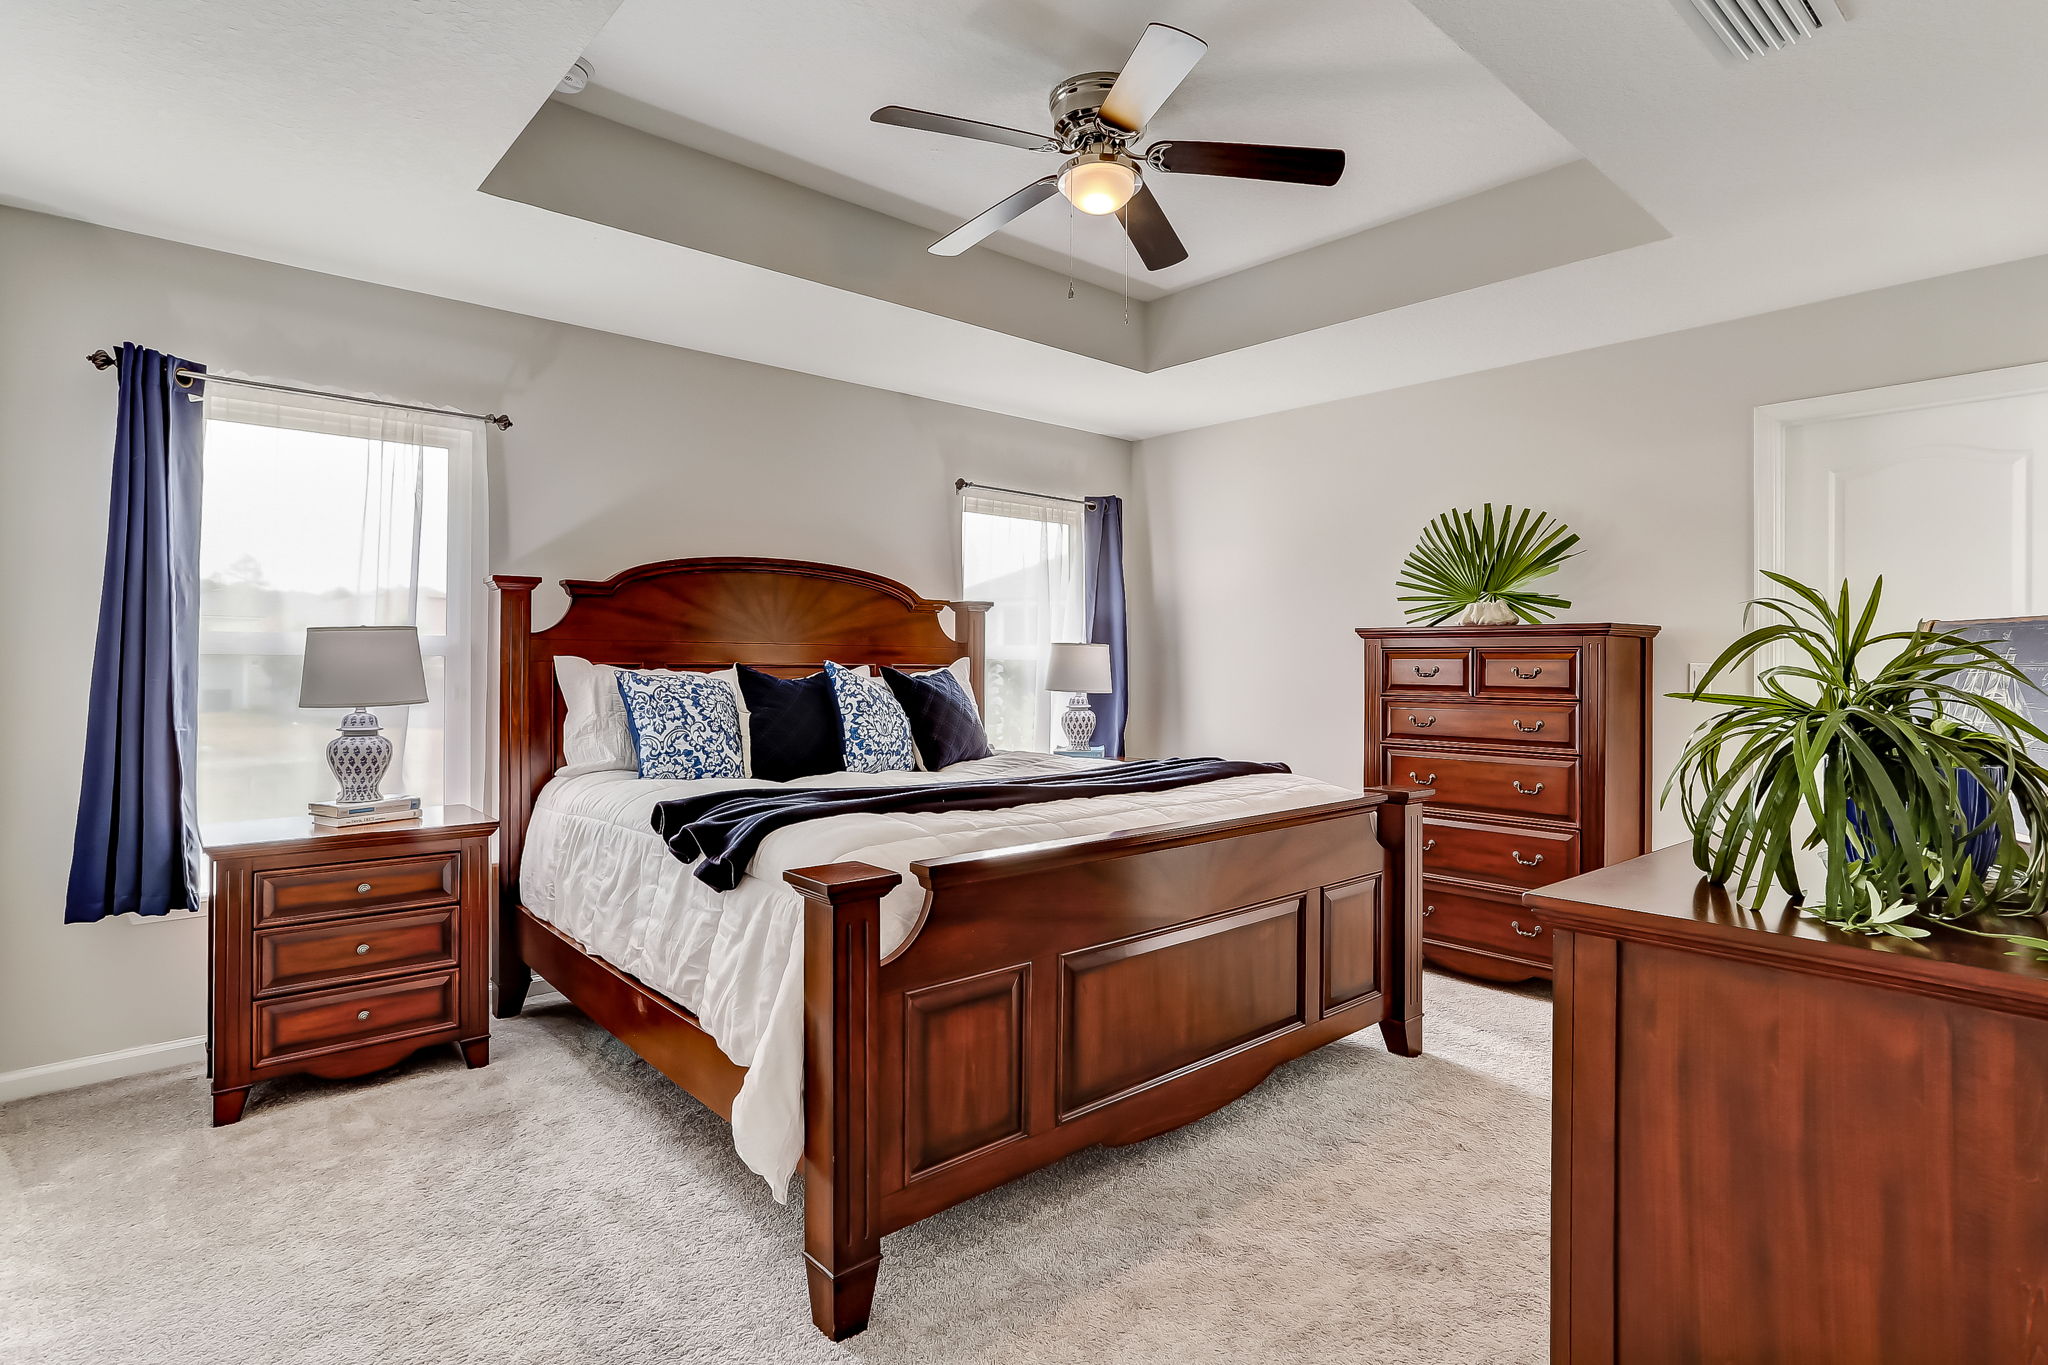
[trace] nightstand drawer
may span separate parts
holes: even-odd
[[[344,982],[401,971],[453,966],[456,959],[456,911],[451,907],[300,927],[259,930],[255,936],[255,985],[261,995],[318,984]]]
[[[255,922],[259,925],[351,912],[370,912],[453,901],[460,885],[461,853],[450,851],[421,856],[321,866],[314,868],[258,871],[253,874]]]
[[[454,1028],[456,1021],[456,976],[452,972],[376,985],[302,995],[255,1003],[255,1062],[261,1064],[342,1046]]]

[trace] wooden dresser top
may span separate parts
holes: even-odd
[[[307,815],[210,825],[201,829],[201,842],[209,855],[217,858],[259,849],[268,852],[285,851],[283,846],[332,846],[338,849],[350,843],[364,843],[425,835],[448,836],[492,832],[498,824],[494,819],[465,805],[425,807],[417,818],[338,827],[318,825]]]
[[[1936,994],[1950,994],[1954,988],[2029,998],[2033,1012],[2048,1012],[2048,966],[1998,940],[1936,928],[1930,938],[1919,940],[1845,933],[1805,916],[1780,893],[1774,893],[1761,911],[1739,908],[1730,889],[1709,884],[1692,861],[1690,844],[1679,844],[1527,893],[1524,900],[1558,928],[1631,942],[1660,943],[1735,956],[1771,959],[1806,970],[1879,979]],[[2033,919],[1984,916],[1970,922],[1973,928],[2048,938],[2048,927]]]

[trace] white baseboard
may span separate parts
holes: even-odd
[[[0,1103],[100,1082],[205,1061],[207,1038],[199,1036],[121,1050],[0,1073]]]
[[[71,1089],[95,1083],[195,1063],[204,1064],[207,1039],[202,1035],[0,1073],[0,1103]],[[526,1004],[545,1005],[568,1002],[560,993],[539,979]]]

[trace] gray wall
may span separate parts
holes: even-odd
[[[0,709],[10,719],[0,809],[0,1072],[185,1038],[204,1033],[205,921],[61,924],[103,553],[114,401],[113,380],[83,363],[88,351],[131,339],[230,370],[349,391],[513,414],[515,429],[493,439],[494,568],[548,578],[598,577],[646,560],[693,554],[744,553],[844,562],[895,577],[932,596],[957,591],[956,476],[1066,493],[1125,492],[1130,450],[1116,440],[200,250],[10,209],[0,209],[0,574],[12,588]],[[561,609],[553,587],[536,608],[543,625]]]
[[[1565,619],[1658,623],[1656,686],[1661,693],[1684,687],[1687,661],[1708,661],[1737,634],[1750,587],[1752,409],[1766,404],[2048,359],[2048,257],[1665,336],[1139,442],[1134,503],[1150,518],[1149,573],[1157,586],[1143,656],[1150,660],[1138,706],[1150,716],[1165,750],[1282,759],[1331,781],[1360,781],[1362,655],[1353,628],[1402,622],[1393,579],[1427,520],[1445,509],[1508,502],[1550,510],[1583,535],[1585,553],[1548,582],[1575,604]],[[1693,704],[1663,699],[1656,708],[1655,767],[1660,786],[1696,717]],[[1674,814],[1658,816],[1659,843],[1683,837]]]

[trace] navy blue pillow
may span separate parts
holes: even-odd
[[[919,754],[927,770],[937,770],[959,762],[988,757],[993,753],[984,726],[971,699],[951,672],[945,670],[913,676],[885,666],[881,672],[909,719]]]
[[[844,742],[838,704],[830,678],[823,672],[791,681],[741,664],[737,670],[740,689],[748,707],[752,776],[779,782],[843,769]]]

